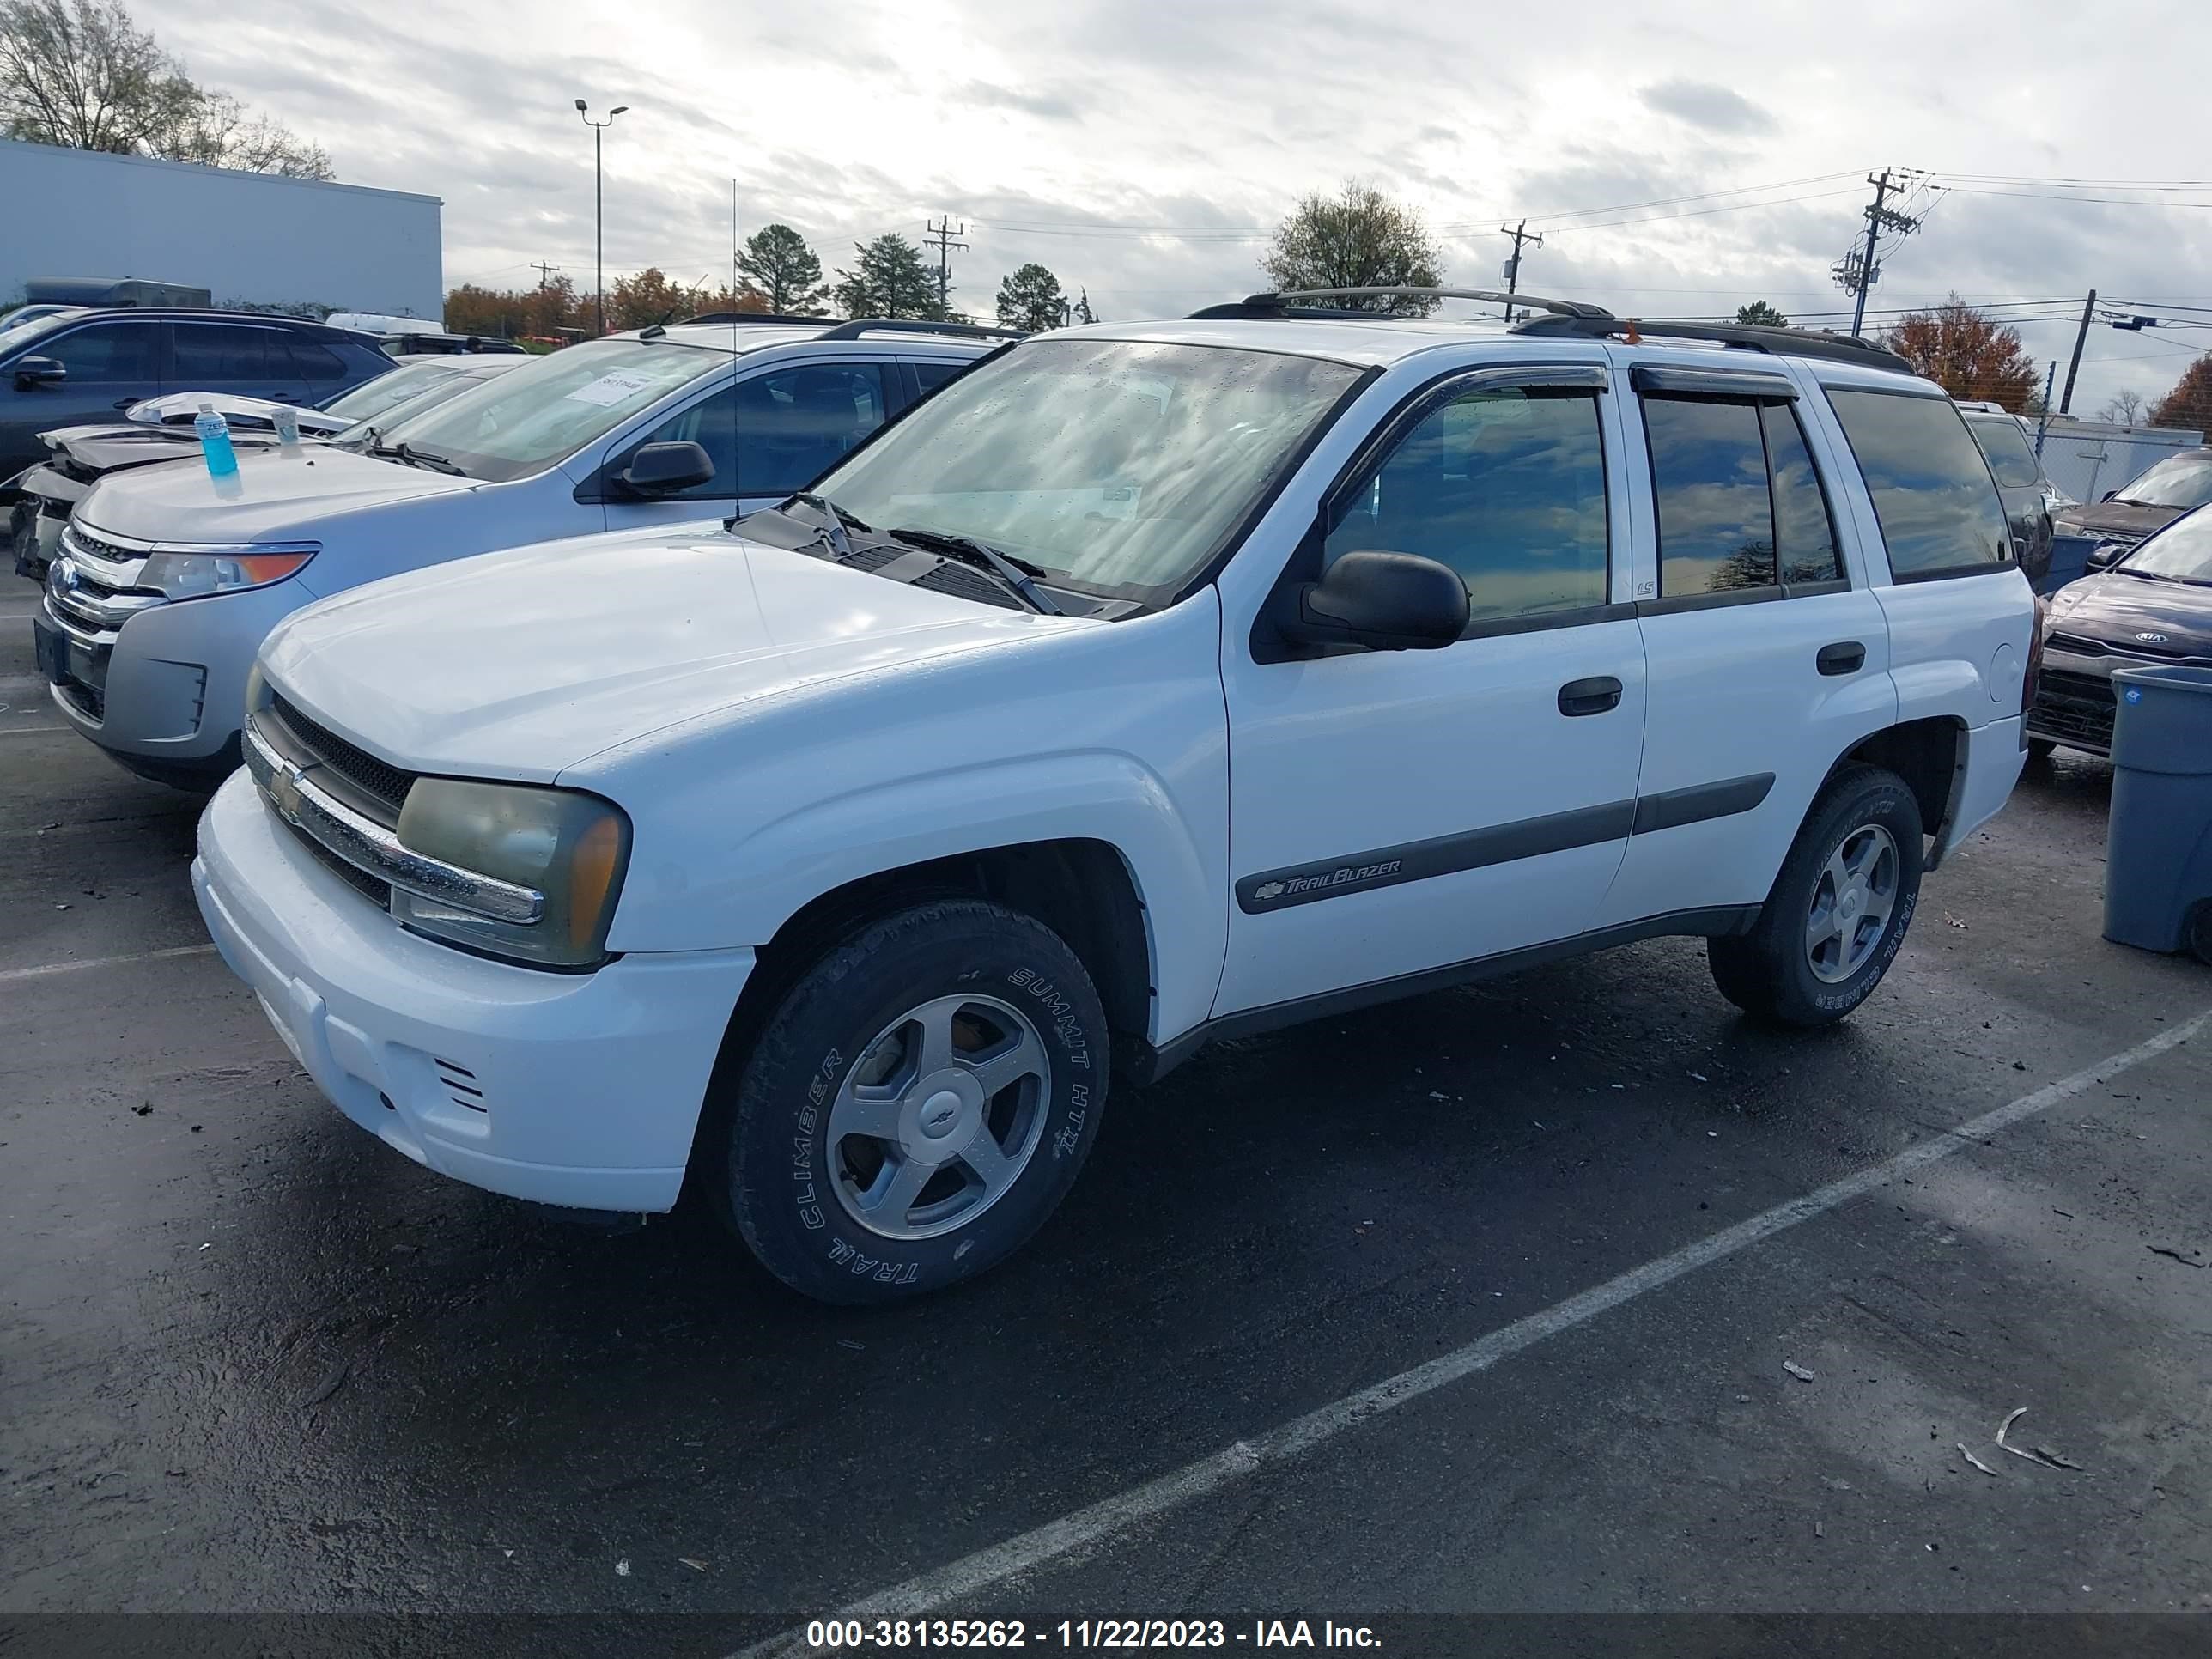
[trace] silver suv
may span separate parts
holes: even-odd
[[[569,347],[397,422],[359,454],[319,447],[241,454],[236,476],[217,480],[197,458],[109,477],[90,490],[64,532],[36,629],[38,663],[62,716],[130,770],[179,787],[210,788],[238,764],[246,678],[264,636],[284,617],[314,600],[402,571],[550,538],[729,518],[781,501],[838,462],[884,422],[1009,335],[955,324],[736,318],[646,330]]]

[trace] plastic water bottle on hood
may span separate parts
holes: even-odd
[[[201,401],[194,425],[210,476],[218,479],[235,477],[240,467],[226,421],[209,400]]]

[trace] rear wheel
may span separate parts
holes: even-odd
[[[1869,766],[1852,766],[1833,778],[1814,803],[1753,927],[1747,934],[1710,940],[1708,963],[1722,994],[1749,1014],[1788,1024],[1813,1027],[1838,1020],[1869,995],[1895,958],[1917,904],[1923,860],[1923,828],[1915,797],[1896,774]]]
[[[730,1101],[714,1103],[723,1139],[710,1170],[734,1226],[770,1272],[799,1291],[830,1303],[877,1303],[936,1290],[980,1273],[1019,1248],[1060,1203],[1095,1138],[1106,1094],[1107,1046],[1103,1011],[1082,963],[1053,931],[1029,916],[983,901],[951,900],[916,906],[862,926],[797,974],[764,1022]]]

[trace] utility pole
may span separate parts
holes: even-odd
[[[2063,414],[2069,412],[2086,340],[2087,331],[2090,324],[2096,300],[2096,289],[2089,291],[2085,301],[2069,364],[2063,393],[2059,404],[2059,413]]]
[[[560,270],[562,267],[548,262],[537,262],[531,267],[539,270],[541,278],[540,288],[550,287],[551,275]]]
[[[1856,248],[1835,266],[1833,273],[1840,284],[1856,295],[1851,336],[1861,337],[1869,291],[1879,276],[1878,239],[1885,228],[1907,235],[1920,226],[1918,220],[1884,205],[1893,188],[1902,188],[1902,180],[1893,185],[1891,169],[1886,167],[1879,176],[1868,175],[1868,182],[1876,189],[1873,202],[1863,210],[1868,227],[1863,251]]]
[[[925,243],[935,243],[939,255],[939,307],[940,315],[949,309],[949,252],[954,250],[967,251],[968,244],[952,239],[965,233],[964,221],[958,228],[952,227],[948,215],[939,221],[928,223]]]
[[[1517,292],[1517,280],[1522,261],[1523,242],[1532,243],[1540,248],[1544,243],[1541,233],[1526,233],[1524,217],[1516,227],[1509,228],[1501,225],[1500,234],[1513,239],[1513,253],[1504,265],[1504,274],[1506,279],[1506,291],[1509,295]],[[1505,308],[1504,319],[1509,325],[1514,319],[1513,307],[1509,303]]]

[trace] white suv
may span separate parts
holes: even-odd
[[[1001,1260],[1054,1210],[1098,1132],[1110,1080],[1152,1079],[1204,1043],[1553,957],[1664,934],[1705,935],[1721,992],[1753,1013],[1804,1025],[1838,1019],[1871,992],[1900,947],[1923,873],[2002,805],[2019,771],[2035,612],[1988,469],[1950,400],[1886,354],[1816,336],[1630,324],[1565,301],[1515,327],[1337,312],[1269,295],[1181,321],[1056,331],[981,363],[785,504],[727,531],[643,532],[510,551],[374,585],[295,616],[270,639],[251,691],[247,764],[207,810],[193,880],[212,936],[322,1088],[358,1123],[434,1170],[519,1197],[615,1212],[666,1211],[689,1180],[785,1282],[825,1300],[867,1301],[945,1286]]]

